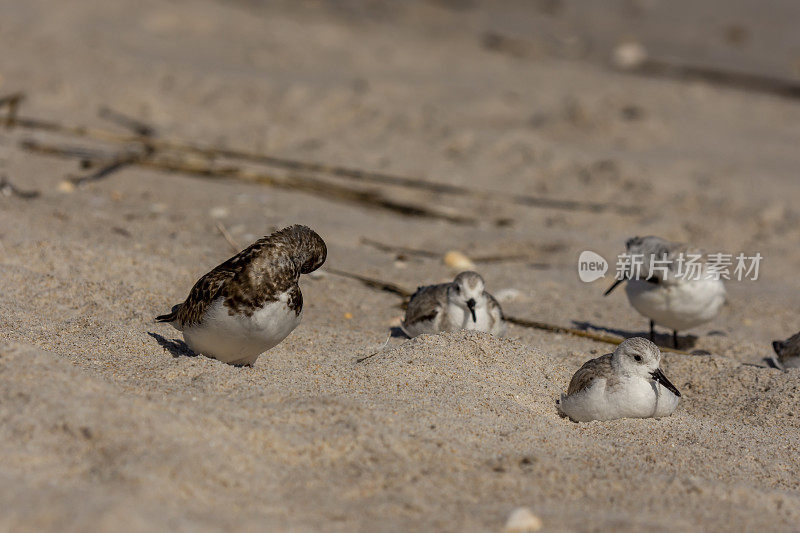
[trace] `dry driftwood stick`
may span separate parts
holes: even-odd
[[[443,220],[457,224],[473,225],[478,223],[478,219],[446,212],[440,209],[397,201],[387,197],[379,191],[354,189],[330,183],[307,176],[293,175],[286,178],[233,166],[219,168],[205,163],[195,163],[177,159],[170,160],[161,158],[156,160],[152,159],[137,161],[136,164],[160,170],[188,173],[211,178],[225,178],[258,183],[284,189],[305,192],[330,200],[336,200],[360,205],[365,207],[382,209],[406,216],[427,218]]]
[[[221,222],[217,222],[216,227],[219,232],[229,245],[231,249],[235,254],[242,250],[239,245],[232,236],[227,229]]]
[[[399,285],[389,282],[355,273],[329,267],[324,270],[331,274],[338,276],[356,280],[370,288],[395,294],[404,298],[409,298],[414,292]]]
[[[665,58],[647,58],[639,65],[626,69],[620,70],[633,74],[656,77],[662,77],[684,81],[691,80],[698,80],[720,86],[730,87],[741,90],[762,92],[788,98],[800,98],[800,83],[793,80],[785,79],[757,74],[727,70],[710,66],[696,65],[680,62]]]
[[[44,154],[67,158],[75,158],[80,159],[83,166],[88,168],[105,163],[100,169],[86,176],[69,176],[68,180],[76,185],[81,185],[87,182],[95,181],[104,177],[123,167],[134,163],[149,153],[147,149],[143,152],[128,152],[121,154],[113,155],[103,151],[89,148],[69,146],[58,146],[49,145],[30,140],[24,140],[20,142],[20,147],[26,150]]]
[[[800,83],[791,79],[733,70],[706,65],[691,64],[664,57],[651,57],[645,59],[639,64],[626,67],[617,67],[621,71],[640,75],[669,78],[684,81],[696,80],[741,90],[762,92],[789,98],[800,98]],[[509,35],[505,35],[494,32],[487,32],[483,37],[483,46],[490,50],[507,53],[519,58],[536,54],[537,43]]]
[[[443,254],[438,252],[393,245],[379,242],[362,236],[360,240],[362,243],[384,252],[393,253],[437,259],[441,258]]]
[[[478,223],[478,219],[447,212],[441,209],[397,201],[385,196],[379,191],[355,189],[323,181],[313,177],[296,175],[282,177],[235,166],[222,167],[203,162],[193,162],[182,159],[162,157],[157,158],[141,157],[126,162],[128,163],[163,171],[184,173],[216,179],[230,179],[258,183],[288,190],[298,191],[316,195],[329,200],[335,200],[390,211],[402,215],[443,220],[457,224],[473,225]],[[31,140],[25,140],[20,145],[23,149],[44,154],[69,158],[98,159],[91,151],[80,148],[51,145]]]
[[[24,139],[18,144],[22,149],[39,153],[65,158],[77,159],[94,163],[111,159],[114,157],[109,152],[91,148],[72,146],[55,146],[42,143],[29,139]]]
[[[35,190],[22,190],[17,187],[11,182],[10,182],[6,176],[2,176],[0,179],[0,195],[7,196],[15,196],[19,198],[28,200],[38,197],[41,193]]]
[[[78,187],[87,183],[101,180],[124,168],[135,164],[153,154],[153,151],[148,145],[137,151],[127,151],[121,153],[97,170],[87,175],[81,176],[72,176],[67,179]]]
[[[347,179],[385,185],[391,185],[437,193],[483,199],[493,199],[531,207],[540,207],[574,211],[603,212],[612,212],[625,215],[634,215],[641,211],[635,206],[564,199],[553,199],[520,194],[477,190],[454,185],[433,182],[425,179],[400,176],[377,172],[320,163],[302,161],[240,150],[200,146],[185,142],[134,135],[124,135],[100,129],[80,126],[72,126],[26,117],[17,117],[15,125],[22,128],[33,129],[112,142],[150,144],[154,149],[196,153],[212,159],[221,157],[231,159],[236,159],[297,171],[314,172]]]
[[[506,320],[511,323],[524,327],[539,329],[556,333],[562,333],[594,340],[610,344],[617,345],[624,341],[625,338],[616,336],[592,332],[584,330],[554,325],[543,322],[510,316],[505,316]],[[691,355],[689,352],[665,346],[659,346],[659,350],[687,355]]]
[[[115,123],[123,127],[132,131],[137,135],[144,137],[153,137],[155,134],[155,128],[139,119],[131,117],[116,111],[106,106],[102,106],[99,110],[98,113],[100,117]]]

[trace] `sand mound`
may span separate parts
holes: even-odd
[[[415,527],[500,527],[511,508],[527,505],[544,519],[579,528],[586,524],[570,507],[578,499],[596,514],[591,523],[607,527],[674,527],[676,518],[668,513],[634,520],[641,498],[629,488],[646,484],[667,508],[694,503],[681,523],[686,526],[724,510],[727,524],[800,520],[800,499],[786,492],[797,483],[790,463],[770,458],[797,452],[797,440],[776,438],[768,428],[787,419],[795,427],[792,375],[743,366],[718,357],[670,359],[670,371],[686,394],[677,414],[666,419],[576,424],[558,416],[555,403],[571,371],[547,355],[519,343],[469,331],[414,338],[358,364],[351,355],[328,357],[315,375],[316,393],[303,393],[299,375],[275,379],[276,390],[262,394],[247,386],[270,378],[283,363],[282,357],[266,358],[253,369],[237,369],[209,359],[181,357],[168,361],[187,380],[184,388],[159,384],[143,397],[85,373],[55,355],[15,343],[0,347],[0,377],[4,502],[19,502],[1,517],[5,526],[111,527],[123,522],[132,530],[165,527],[217,527],[263,523],[298,528],[362,524],[379,528],[387,519]]]

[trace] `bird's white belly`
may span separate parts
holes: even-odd
[[[473,321],[472,315],[468,309],[452,303],[448,304],[447,313],[450,330],[472,330],[490,332],[492,328],[492,319],[486,306],[475,308],[476,320]]]
[[[656,284],[638,280],[630,280],[626,285],[626,294],[632,306],[641,314],[661,325],[674,330],[682,330],[689,329],[712,320],[718,313],[725,300],[725,288],[721,280],[704,279],[690,281]]]
[[[469,322],[473,324],[473,329],[486,332],[490,332],[492,328],[492,318],[489,313],[488,308],[484,306],[485,307],[476,308],[476,321],[472,322],[471,315],[468,314]]]
[[[614,388],[606,387],[606,379],[599,379],[587,389],[570,396],[561,395],[561,411],[573,420],[579,422],[594,420],[610,420],[622,418],[644,418],[669,416],[676,408],[680,399],[660,384],[639,378],[632,378],[615,384]]]
[[[287,306],[288,295],[284,293],[275,301],[268,302],[250,316],[239,314],[231,315],[222,298],[216,299],[204,315],[200,324],[184,329],[184,337],[187,344],[194,352],[232,364],[252,364],[260,354],[278,344],[298,326],[303,313],[298,314]]]
[[[447,315],[448,330],[452,331],[464,329],[476,329],[473,324],[471,315],[467,309],[453,303],[448,303],[446,317]]]
[[[471,314],[467,308],[448,302],[444,319],[441,312],[432,320],[418,322],[411,325],[403,325],[402,329],[410,338],[424,333],[435,334],[443,331],[474,330],[488,332],[501,337],[505,332],[505,323],[500,320],[499,310],[494,318],[486,306],[476,308],[476,321],[473,321]]]

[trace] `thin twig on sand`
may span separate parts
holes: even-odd
[[[81,176],[72,176],[67,179],[76,186],[80,186],[90,182],[94,182],[108,177],[112,174],[126,167],[134,165],[153,154],[153,150],[146,146],[141,151],[135,152],[123,152],[95,171],[87,175]]]
[[[539,321],[535,321],[518,317],[506,316],[505,319],[509,322],[520,326],[558,333],[568,334],[574,336],[586,338],[610,344],[617,345],[624,341],[625,338],[611,335],[596,333],[584,330],[554,325]],[[687,355],[691,355],[689,352],[665,346],[659,346],[660,350]]]
[[[132,131],[137,135],[149,138],[155,136],[155,128],[139,119],[124,114],[116,111],[106,106],[102,106],[98,112],[99,116]]]
[[[405,255],[422,257],[434,259],[440,259],[444,254],[434,251],[426,250],[394,245],[383,243],[365,237],[361,237],[360,242],[376,249],[380,251]]]
[[[409,298],[413,292],[397,284],[366,276],[360,274],[338,269],[328,267],[324,270],[330,274],[356,280],[373,289],[392,293],[405,298]]]
[[[237,253],[242,250],[239,245],[221,222],[216,222],[216,227],[219,232],[229,245],[233,252]]]
[[[0,179],[0,195],[7,196],[14,196],[26,200],[38,197],[41,193],[35,190],[22,190],[17,187],[11,182],[10,182],[6,176],[2,176]]]
[[[81,126],[65,125],[55,122],[26,117],[17,117],[14,124],[18,127],[118,143],[143,143],[157,150],[195,153],[211,159],[222,158],[245,161],[289,170],[324,174],[333,177],[381,185],[390,185],[421,190],[434,193],[466,197],[477,199],[502,201],[530,207],[538,207],[572,211],[601,212],[612,212],[622,215],[635,215],[642,211],[635,206],[567,199],[555,199],[498,191],[478,190],[456,185],[435,182],[422,178],[409,177],[322,163],[302,161],[260,153],[217,147],[202,146],[180,141],[165,139],[158,139],[141,135],[124,135],[100,129]]]
[[[660,77],[685,81],[701,81],[715,85],[753,92],[760,92],[793,99],[800,98],[800,83],[794,80],[752,73],[732,71],[705,65],[698,65],[680,62],[667,58],[647,58],[641,64],[631,68],[621,70],[628,73],[651,77]]]
[[[283,189],[303,192],[327,199],[360,205],[367,208],[387,210],[404,216],[444,220],[453,224],[474,225],[478,223],[478,219],[449,212],[443,209],[397,201],[386,196],[381,191],[350,188],[308,176],[293,175],[284,177],[237,166],[220,166],[209,163],[191,161],[180,158],[162,156],[137,158],[126,163],[169,172],[184,173],[212,179],[230,179],[261,184]],[[19,145],[25,150],[55,156],[73,158],[79,155],[81,159],[98,159],[92,151],[81,148],[57,146],[26,139]]]
[[[367,360],[383,352],[388,344],[391,338],[391,334],[390,334],[380,349],[371,353],[367,355],[356,359],[357,364]]]

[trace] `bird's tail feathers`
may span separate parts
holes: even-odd
[[[177,320],[177,313],[181,306],[181,304],[175,304],[172,308],[170,313],[162,315],[155,317],[155,322],[165,322],[169,323]]]

